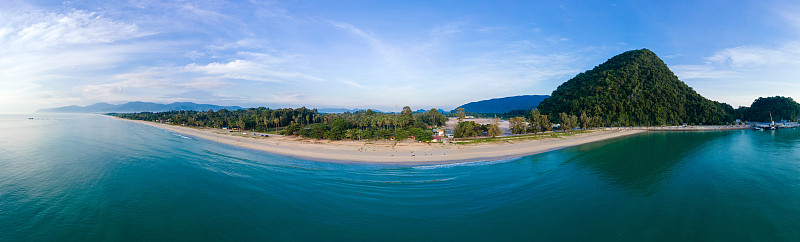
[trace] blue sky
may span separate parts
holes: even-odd
[[[564,81],[626,50],[649,48],[659,55],[680,78],[705,97],[735,105],[749,105],[756,97],[780,95],[800,98],[800,3],[792,1],[370,1],[167,1],[145,0],[115,1],[5,1],[0,4],[0,113],[25,113],[48,107],[105,102],[147,101],[165,103],[180,101],[245,106],[374,108],[394,112],[407,104],[415,109],[436,107],[448,110],[469,101],[524,94],[549,94]]]

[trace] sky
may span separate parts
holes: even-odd
[[[155,0],[85,1],[27,1],[5,0],[0,3],[0,113],[30,113],[42,108],[103,102],[118,104],[130,101],[144,101],[162,103],[189,102],[258,107],[370,108],[394,112],[407,105],[415,109],[441,108],[447,110],[471,101],[516,95],[549,94],[562,83],[624,51],[646,48],[656,53],[679,78],[707,98],[739,106],[749,106],[755,98],[779,95],[800,98],[800,9],[800,1],[532,1],[243,1],[211,0],[185,1]]]

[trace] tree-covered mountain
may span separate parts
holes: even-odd
[[[521,95],[519,96],[504,97],[472,102],[462,105],[450,112],[454,112],[459,108],[464,108],[466,113],[506,113],[513,110],[530,110],[536,107],[540,102],[548,97],[548,95]]]
[[[579,115],[584,112],[598,120],[599,124],[617,126],[677,125],[682,123],[699,124],[709,124],[726,123],[734,120],[734,109],[729,105],[704,98],[677,77],[655,53],[647,49],[628,51],[613,57],[604,63],[588,71],[579,74],[561,85],[546,99],[539,104],[538,109],[556,119],[561,112],[571,115]]]
[[[770,112],[774,121],[787,120],[797,120],[800,115],[800,105],[790,97],[775,96],[766,98],[760,97],[753,102],[750,107],[741,107],[737,109],[741,117],[745,120],[761,122],[766,122],[770,121]]]
[[[122,112],[155,112],[176,111],[191,110],[196,111],[219,110],[221,109],[236,110],[243,108],[236,106],[222,106],[207,104],[200,104],[189,102],[177,102],[169,104],[162,104],[146,102],[129,102],[124,104],[116,105],[105,103],[98,103],[87,106],[78,106],[74,105],[47,109],[38,110],[37,113],[99,113]]]

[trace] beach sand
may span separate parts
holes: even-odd
[[[186,135],[230,145],[240,147],[309,160],[345,163],[421,164],[436,164],[453,163],[512,158],[530,155],[587,143],[630,135],[648,131],[642,130],[595,130],[588,133],[582,133],[556,138],[546,138],[534,140],[517,140],[510,142],[498,142],[471,144],[456,144],[430,143],[407,141],[335,141],[308,139],[292,136],[270,135],[266,137],[255,136],[249,131],[230,132],[229,130],[180,126],[144,121],[113,118],[148,125]]]

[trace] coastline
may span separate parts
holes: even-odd
[[[597,130],[586,133],[580,133],[569,136],[556,138],[546,138],[531,140],[522,140],[501,143],[455,144],[385,141],[335,141],[307,139],[291,136],[271,135],[267,138],[241,134],[251,132],[245,131],[231,132],[227,130],[178,126],[138,120],[131,120],[108,116],[115,119],[147,125],[190,136],[229,145],[297,158],[316,161],[342,163],[361,163],[411,165],[459,163],[516,158],[598,141],[622,137],[649,131],[643,130]]]

